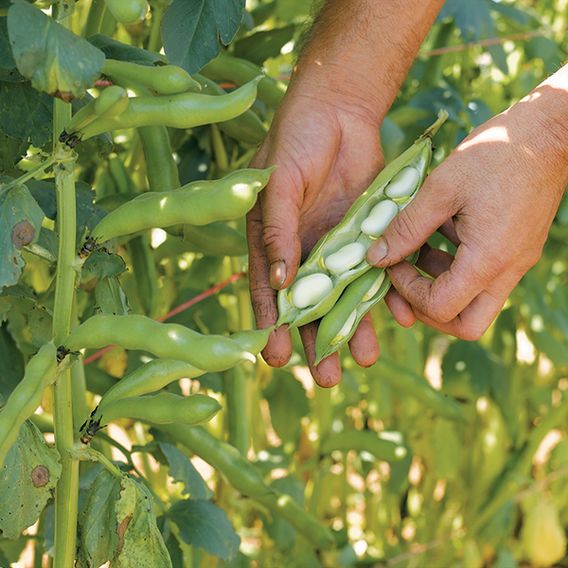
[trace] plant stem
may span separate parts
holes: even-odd
[[[4,185],[3,189],[7,189],[12,187],[26,183],[29,180],[36,177],[38,174],[42,173],[56,162],[56,158],[53,156],[46,160],[36,167],[8,183]]]
[[[160,34],[160,30],[163,13],[163,7],[159,5],[154,5],[151,12],[152,18],[152,22],[150,34],[148,41],[147,50],[150,51],[159,52],[162,43]]]
[[[70,448],[69,452],[75,460],[100,462],[104,466],[106,470],[118,479],[121,480],[124,476],[120,469],[116,466],[101,453],[88,446],[82,446],[78,447]]]
[[[56,489],[55,502],[55,525],[54,568],[68,568],[74,564],[76,544],[76,530],[78,507],[79,462],[72,458],[68,451],[73,447],[74,437],[71,379],[71,369],[67,368],[59,377],[53,387],[55,437],[57,449],[61,457],[62,473]],[[55,175],[57,204],[58,254],[55,297],[53,315],[53,337],[57,345],[61,345],[70,331],[72,316],[76,273],[73,265],[75,260],[76,216],[75,187],[74,173],[75,157],[70,150],[62,151],[55,141],[54,154],[62,155],[62,160],[54,167]],[[60,132],[71,115],[71,106],[56,98],[54,102],[54,132]]]

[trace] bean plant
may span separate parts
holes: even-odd
[[[568,201],[560,207],[541,261],[525,276],[488,332],[477,342],[460,341],[418,324],[409,330],[396,325],[381,301],[390,286],[386,274],[363,261],[368,245],[417,192],[426,175],[475,127],[525,94],[566,60],[567,1],[447,1],[380,131],[387,165],[346,218],[314,248],[291,287],[280,293],[280,322],[292,325],[295,351],[289,364],[279,370],[268,367],[260,355],[271,330],[256,330],[248,295],[245,216],[266,189],[272,170],[249,167],[286,90],[299,47],[319,2],[297,0],[105,0],[0,0],[0,567],[313,567],[397,566],[484,567],[549,566],[566,561],[568,372]],[[317,340],[318,359],[339,350],[345,372],[340,386],[327,390],[314,386],[295,327],[323,316]],[[382,345],[381,359],[370,369],[356,367],[344,345],[369,309]],[[452,245],[437,234],[431,243],[452,252]]]

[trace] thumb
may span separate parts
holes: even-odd
[[[434,173],[428,178],[413,201],[394,219],[385,232],[370,248],[367,255],[367,259],[370,264],[380,267],[386,267],[400,262],[423,245],[427,240],[442,224],[456,213],[458,209],[456,196],[457,188],[451,184],[443,184],[441,178]]]
[[[270,284],[273,289],[281,289],[286,287],[294,280],[301,258],[301,242],[298,234],[300,210],[303,192],[301,176],[295,176],[283,165],[279,165],[273,173],[267,187],[260,195],[261,199],[263,226],[263,240],[270,269]]]

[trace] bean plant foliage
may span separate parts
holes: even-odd
[[[328,391],[313,384],[297,334],[290,364],[273,370],[259,357],[267,335],[255,330],[247,284],[245,217],[271,174],[247,169],[285,92],[297,53],[316,6],[301,0],[49,0],[0,0],[0,566],[121,567],[297,566],[302,567],[409,566],[487,567],[548,566],[566,561],[568,446],[566,423],[568,415],[568,201],[563,201],[541,260],[521,281],[490,330],[477,342],[462,342],[420,325],[408,330],[397,325],[382,304],[372,310],[383,351],[379,362],[367,370],[357,367],[346,350],[340,353],[345,372],[341,385]],[[450,118],[435,138],[434,166],[445,158],[468,132],[521,97],[565,61],[568,9],[565,1],[447,0],[380,131],[387,161],[393,161],[445,109]],[[144,213],[139,197],[162,191],[160,210]],[[226,175],[235,175],[249,197],[236,201]],[[93,239],[105,217],[114,229],[112,240]],[[133,231],[115,221],[123,210],[130,220],[149,219]],[[208,192],[221,191],[213,213],[204,216]],[[167,112],[174,100],[188,104],[172,119]],[[452,245],[436,235],[434,244],[452,252]],[[191,118],[191,126],[178,123],[180,115]]]

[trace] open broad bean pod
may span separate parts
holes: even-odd
[[[411,202],[426,177],[432,154],[432,138],[447,118],[447,112],[441,111],[436,122],[423,133],[414,144],[383,169],[367,189],[352,205],[340,223],[320,239],[299,269],[296,277],[292,284],[278,293],[279,325],[288,324],[292,327],[301,326],[323,317],[331,310],[346,287],[372,268],[366,261],[366,254],[373,241],[381,236],[398,213]]]
[[[384,269],[372,267],[371,269],[359,277],[346,288],[330,311],[321,319],[316,336],[316,357],[315,364],[318,364],[321,360],[337,351],[349,341],[355,332],[362,318],[379,302],[385,297],[390,287],[391,283]],[[418,258],[417,252],[406,260],[414,264]]]

